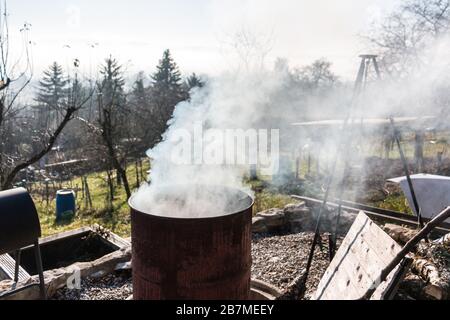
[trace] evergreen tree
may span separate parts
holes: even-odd
[[[152,75],[153,83],[154,88],[161,90],[168,90],[178,94],[181,90],[181,74],[177,65],[174,61],[169,50],[163,52],[163,57],[160,61],[157,67],[157,71]]]
[[[99,92],[102,92],[103,105],[113,108],[124,106],[124,101],[125,97],[124,88],[125,81],[123,77],[122,67],[116,59],[111,56],[106,59],[104,64],[101,68],[100,73],[103,78],[99,86]]]
[[[36,100],[39,104],[46,105],[54,109],[58,109],[59,108],[67,93],[67,87],[68,81],[64,74],[62,67],[55,61],[44,73],[43,78],[39,82],[38,94]]]
[[[37,97],[35,99],[38,105],[37,107],[38,113],[38,125],[47,128],[55,127],[60,121],[61,115],[60,111],[63,109],[65,100],[66,100],[68,91],[68,80],[64,74],[62,67],[55,61],[48,69],[44,71],[42,79],[39,81]]]
[[[177,65],[171,55],[170,51],[166,50],[157,67],[157,71],[151,76],[152,84],[150,88],[152,109],[152,116],[156,126],[158,127],[156,131],[162,134],[166,129],[167,122],[172,116],[175,107],[178,103],[187,99],[188,98],[188,94],[181,80],[181,74]]]
[[[202,79],[199,77],[194,73],[187,78],[187,86],[189,90],[189,91],[194,88],[201,88],[205,85]]]
[[[144,81],[144,76],[143,72],[140,72],[137,77],[136,81],[134,83],[132,90],[131,98],[132,100],[132,104],[136,107],[143,108],[146,106],[147,102],[147,95],[145,86]]]

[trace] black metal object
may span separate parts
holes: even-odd
[[[364,90],[367,82],[369,66],[373,63],[377,77],[381,78],[379,67],[376,59],[377,55],[360,55],[361,62],[355,83],[353,94],[348,114],[347,114],[342,128],[342,132],[335,156],[334,163],[327,184],[324,198],[318,214],[313,242],[310,251],[306,267],[302,289],[304,291],[299,294],[302,295],[306,289],[306,283],[308,278],[314,255],[314,252],[320,238],[320,231],[323,212],[327,204],[332,183],[336,174],[337,164],[338,160],[343,153],[344,155],[344,166],[345,164],[344,174],[341,180],[341,187],[344,188],[344,184],[346,180],[346,175],[348,168],[348,161],[346,160],[349,155],[349,151],[352,140],[347,137],[346,130],[349,124],[353,126],[354,120],[352,117],[353,112],[359,101],[358,100],[362,91]],[[338,238],[336,232],[334,236],[329,238],[329,246],[333,247],[330,251],[330,259],[336,250],[336,244],[334,239]],[[342,208],[340,207],[338,210],[336,221],[336,231],[337,233]],[[343,191],[341,188],[341,199],[343,195]]]
[[[0,254],[8,253],[32,244],[41,236],[41,230],[38,215],[32,199],[28,192],[23,188],[18,188],[16,189],[0,192]]]
[[[418,222],[421,228],[425,227],[424,226],[424,223],[421,214],[420,206],[419,206],[413,185],[410,175],[407,161],[402,148],[401,145],[399,132],[395,125],[394,119],[391,116],[390,121],[393,131],[395,140],[399,150],[400,156],[403,166],[404,171],[407,179],[408,186],[410,190],[413,203],[416,214],[418,218]]]
[[[0,254],[4,254],[14,252],[16,264],[14,280],[17,281],[21,255],[21,249],[27,246],[34,245],[35,260],[39,275],[41,296],[43,300],[46,298],[45,285],[44,281],[42,263],[39,244],[38,240],[41,235],[41,228],[36,208],[32,199],[27,190],[23,188],[14,189],[0,192]],[[15,293],[17,291],[11,291],[8,295]]]
[[[349,175],[349,161],[350,153],[348,149],[344,156],[344,167],[345,165],[338,201],[339,207],[338,205],[337,214],[335,228],[333,236],[330,240],[329,244],[331,248],[330,251],[330,262],[334,257],[334,255],[337,250],[337,238],[340,224],[340,220],[342,213],[342,202],[344,194],[344,191],[346,180]],[[373,64],[378,81],[381,79],[381,75],[377,60],[377,55],[360,55],[361,61],[361,65],[358,74],[355,86],[354,98],[359,95],[366,85],[368,76],[368,68],[371,62]],[[347,136],[352,137],[352,132]],[[361,127],[363,122],[361,118]],[[353,126],[349,129],[352,130]]]

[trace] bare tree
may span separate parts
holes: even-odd
[[[428,63],[424,54],[428,48],[432,47],[434,41],[450,30],[450,0],[404,0],[398,8],[392,13],[379,25],[374,26],[373,30],[367,37],[381,54],[381,63],[386,71],[393,75],[402,77],[409,74],[414,70]]]
[[[74,80],[61,109],[62,117],[61,121],[56,125],[54,129],[46,128],[30,131],[30,122],[33,118],[29,111],[24,105],[19,103],[19,98],[23,95],[33,76],[33,69],[31,51],[32,43],[30,39],[30,24],[25,23],[20,30],[23,48],[20,55],[10,51],[10,36],[6,3],[0,9],[0,109],[0,190],[11,188],[18,173],[37,162],[52,150],[55,143],[67,124],[72,120],[75,114],[84,104],[87,98],[80,95],[80,85],[77,79]],[[15,143],[19,138],[29,143]]]

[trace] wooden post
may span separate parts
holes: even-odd
[[[122,184],[122,180],[120,175],[118,171],[116,169],[116,178],[117,186],[121,186]]]
[[[143,162],[141,158],[139,160],[139,166],[141,178],[142,181],[146,180],[145,179],[145,177],[143,169]]]
[[[423,170],[424,162],[424,134],[422,130],[416,130],[415,135],[415,147],[414,152],[416,165],[416,169],[417,173],[419,173]]]
[[[136,188],[139,188],[140,184],[140,179],[139,172],[138,161],[135,162],[135,166],[136,182]]]
[[[84,201],[85,197],[85,187],[83,177],[79,178],[81,179],[81,186],[82,198]]]
[[[320,174],[320,149],[319,149],[316,154],[317,157],[316,162],[316,176],[318,177]]]
[[[437,174],[440,174],[442,169],[443,160],[443,156],[444,152],[443,151],[439,151],[437,154]]]
[[[307,172],[310,177],[311,174],[311,153],[309,149],[308,152],[308,168]]]
[[[93,206],[92,204],[92,201],[90,193],[89,184],[88,186],[88,181],[87,177],[84,177],[85,193],[86,198],[85,201],[86,207],[90,206],[89,207],[91,210]]]
[[[45,191],[46,205],[48,208],[49,202],[49,181],[47,178],[45,181]]]
[[[108,198],[111,204],[114,199],[114,188],[113,183],[112,172],[109,170],[106,171],[107,177],[107,181],[109,189]],[[119,176],[118,173],[117,176]]]

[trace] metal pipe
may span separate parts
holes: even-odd
[[[39,277],[39,282],[41,298],[42,300],[46,300],[47,298],[46,292],[45,283],[43,272],[43,268],[40,250],[39,243],[37,239],[34,244],[34,248],[36,264]]]
[[[420,209],[415,192],[412,181],[410,175],[407,161],[402,149],[398,130],[395,125],[395,123],[393,117],[391,117],[390,120],[394,135],[395,140],[398,147],[401,159],[407,180],[413,202],[414,207],[416,214],[418,218],[418,222],[421,228],[425,227],[424,226],[424,223],[422,218]]]
[[[21,251],[20,249],[15,251],[15,265],[14,282],[16,282],[17,283],[19,279],[20,259],[21,261]]]
[[[314,252],[320,236],[320,231],[322,215],[328,200],[330,189],[336,173],[337,163],[341,153],[346,145],[347,149],[350,145],[349,141],[344,138],[344,134],[342,134],[339,141],[332,168],[326,187],[326,189],[323,201],[319,211],[312,245],[310,250],[303,280],[303,284],[301,288],[300,297],[306,289],[306,284],[314,255]],[[364,75],[367,69],[366,60],[367,62],[368,57],[363,55],[361,61],[360,66],[355,84],[353,95],[351,100],[350,107],[343,124],[342,130],[345,134],[348,123],[351,119],[351,117],[359,96],[361,92],[364,80]]]
[[[389,210],[372,207],[356,203],[346,201],[342,201],[342,209],[351,213],[356,214],[362,211],[367,214],[371,218],[377,220],[381,220],[408,226],[413,227],[419,227],[417,220],[412,216],[408,214]],[[302,196],[292,195],[291,197],[298,200],[305,201],[308,206],[314,206],[319,205],[323,202],[320,200]],[[450,233],[450,224],[443,222],[440,227],[435,228],[436,233],[442,236]],[[338,208],[338,203],[328,202],[327,205],[331,207]],[[423,217],[424,222],[430,221]]]

